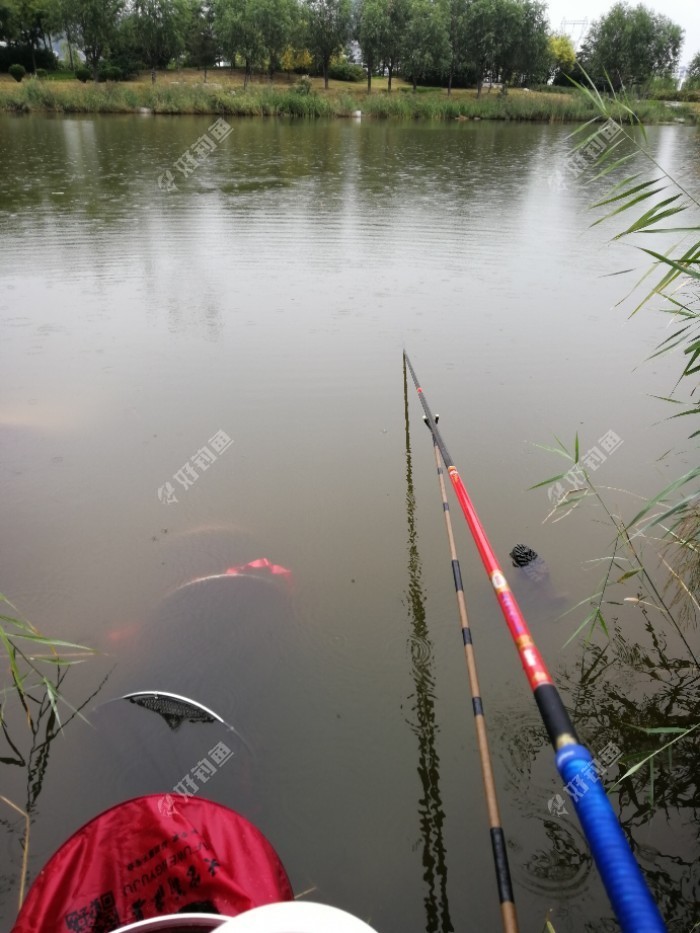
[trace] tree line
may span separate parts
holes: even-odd
[[[395,74],[417,83],[446,84],[449,93],[455,84],[476,86],[479,94],[486,79],[506,87],[566,82],[568,75],[582,76],[581,67],[596,81],[610,80],[616,88],[642,85],[653,78],[670,78],[677,68],[683,39],[682,27],[643,6],[618,2],[592,26],[577,59],[569,38],[551,33],[543,0],[0,0],[0,42],[3,62],[25,55],[32,71],[52,65],[51,39],[64,37],[72,70],[81,62],[73,52],[77,49],[96,81],[105,62],[125,76],[146,67],[155,71],[177,62],[206,70],[224,61],[244,69],[246,84],[253,71],[316,71],[324,76],[326,88],[332,65],[341,56],[361,63],[352,76],[366,76],[368,91],[375,75],[387,76],[389,91]],[[700,52],[691,65],[690,81],[700,80]]]

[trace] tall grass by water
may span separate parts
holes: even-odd
[[[0,82],[0,110],[17,113],[47,112],[54,113],[105,113],[202,114],[233,116],[287,116],[297,118],[347,117],[359,110],[363,116],[377,118],[435,120],[498,120],[556,122],[581,122],[597,117],[595,106],[582,94],[560,94],[511,91],[508,95],[486,94],[477,99],[474,91],[457,91],[450,96],[440,90],[417,94],[405,89],[392,92],[378,91],[369,95],[355,87],[302,93],[291,85],[259,84],[244,89],[240,86],[197,83],[122,83],[86,84],[29,79],[19,83]],[[680,121],[697,123],[698,111],[692,104],[671,110],[664,102],[650,100],[638,103],[637,113],[642,122],[649,124]],[[625,112],[620,107],[617,117],[624,122]]]

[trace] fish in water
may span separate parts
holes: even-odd
[[[517,544],[511,551],[509,555],[512,561],[512,566],[521,568],[524,574],[532,583],[539,584],[545,583],[549,581],[549,570],[546,563],[538,555],[534,550],[527,546],[522,544]]]
[[[172,694],[143,693],[130,695],[123,697],[130,702],[159,714],[171,729],[176,730],[184,721],[191,722],[200,722],[211,723],[216,721],[216,716],[200,704],[195,705],[186,699]]]
[[[555,591],[551,581],[549,568],[545,561],[531,548],[523,544],[516,544],[510,553],[513,567],[518,568],[527,582],[525,596],[529,595],[530,599],[536,596],[539,609],[545,605],[551,610],[562,611],[567,602],[567,597]]]

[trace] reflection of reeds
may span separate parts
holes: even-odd
[[[443,826],[445,817],[440,790],[440,763],[436,745],[437,726],[435,714],[433,656],[421,578],[422,571],[415,518],[415,501],[411,456],[406,367],[404,362],[404,389],[406,456],[406,503],[408,527],[408,607],[411,624],[409,643],[411,659],[411,674],[415,687],[412,710],[415,718],[408,723],[418,740],[419,754],[418,772],[423,792],[419,805],[420,826],[423,839],[423,856],[424,878],[427,888],[424,900],[426,911],[426,933],[447,933],[454,930],[450,917],[447,893],[447,870]]]
[[[22,842],[23,852],[18,900],[18,909],[24,901],[24,894],[26,883],[30,836],[30,819],[29,814],[3,795],[0,795],[0,799],[23,817],[25,823],[24,834]]]

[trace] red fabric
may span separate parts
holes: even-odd
[[[200,911],[232,916],[265,904],[294,899],[286,872],[270,843],[249,821],[223,806],[197,797],[153,795],[134,799],[110,809],[83,826],[53,855],[33,884],[11,933],[108,933],[125,924],[165,914]]]
[[[283,566],[271,563],[267,558],[261,558],[242,565],[237,565],[226,570],[227,575],[247,574],[253,572],[264,574],[279,575],[288,582],[291,582],[291,571]]]

